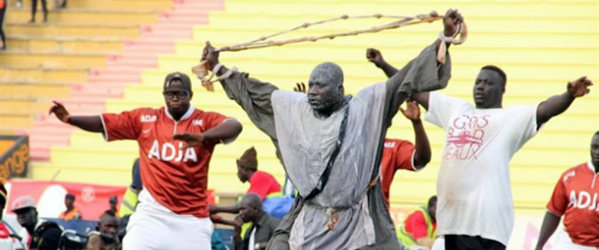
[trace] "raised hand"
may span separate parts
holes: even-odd
[[[219,52],[207,41],[205,46],[203,50],[201,61],[206,61],[206,66],[211,72],[215,66],[219,63]]]
[[[420,119],[420,110],[419,106],[416,101],[412,100],[407,100],[406,102],[406,106],[407,106],[405,110],[403,108],[399,107],[399,109],[403,115],[407,118],[412,121],[419,121]]]
[[[49,115],[53,113],[55,114],[58,119],[64,123],[68,123],[70,117],[69,113],[66,109],[63,104],[56,101],[53,101],[54,105],[49,109]]]
[[[368,61],[373,63],[378,67],[384,63],[385,62],[383,58],[382,54],[379,50],[372,48],[368,48],[366,52],[366,57],[368,60]]]
[[[197,146],[202,144],[204,140],[204,136],[202,134],[196,133],[181,133],[173,136],[173,140],[180,140],[184,141],[188,144],[188,148]]]
[[[296,82],[296,86],[293,89],[295,92],[306,93],[306,88],[305,83],[301,82],[297,83]]]
[[[443,20],[444,26],[444,34],[446,37],[450,37],[455,36],[460,24],[463,22],[463,18],[461,14],[459,13],[457,9],[449,9],[446,13]]]
[[[570,95],[575,98],[581,97],[589,93],[590,91],[589,87],[593,85],[592,81],[585,76],[583,76],[572,82],[568,82],[567,86],[567,90]]]

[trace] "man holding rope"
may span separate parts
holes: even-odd
[[[385,83],[381,83],[365,88],[353,98],[344,94],[343,73],[340,67],[333,63],[327,62],[316,66],[310,75],[308,94],[288,91],[279,91],[276,86],[248,77],[248,73],[240,73],[219,64],[219,52],[208,43],[204,49],[202,60],[206,67],[217,75],[228,96],[242,106],[254,124],[272,139],[283,162],[290,179],[299,191],[299,195],[290,213],[284,218],[267,249],[400,249],[392,222],[384,200],[379,176],[381,155],[386,132],[400,104],[411,95],[418,92],[435,90],[445,87],[450,77],[451,62],[444,42],[438,39]],[[445,38],[456,35],[464,18],[455,10],[449,10],[444,19],[444,30],[442,34]]]
[[[566,84],[567,89],[564,93],[553,96],[542,102],[532,105],[503,108],[502,102],[507,80],[506,74],[498,67],[489,65],[481,68],[473,86],[474,106],[461,99],[447,96],[437,92],[421,92],[413,95],[413,99],[428,111],[424,119],[448,131],[440,168],[437,189],[439,199],[437,212],[438,234],[445,237],[445,250],[484,249],[506,249],[507,244],[513,227],[514,217],[509,175],[509,162],[514,154],[530,139],[535,135],[544,123],[568,109],[574,100],[589,93],[589,87],[594,84],[584,76]],[[392,79],[398,70],[383,60],[381,53],[375,49],[367,49],[367,58]]]

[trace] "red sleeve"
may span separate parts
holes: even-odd
[[[221,124],[226,120],[229,119],[229,118],[221,114],[213,112],[205,112],[205,119],[204,119],[206,122],[206,130],[210,129],[217,126]]]
[[[422,212],[421,211],[417,211],[413,213],[406,219],[405,223],[406,225],[406,231],[412,234],[412,237],[416,240],[427,236],[427,228],[426,221]]]
[[[0,220],[0,239],[5,239],[10,238],[10,234],[11,234],[10,230],[5,226],[4,222],[1,222]]]
[[[565,212],[568,204],[568,197],[566,191],[565,184],[563,180],[564,176],[562,175],[556,185],[551,198],[548,204],[547,205],[547,209],[552,213],[558,216],[562,216]],[[571,171],[566,171],[569,172]]]
[[[119,114],[106,113],[101,115],[102,120],[104,128],[104,135],[106,140],[110,141],[126,139],[138,139],[142,125],[141,124],[141,111],[142,110],[138,109],[130,111],[126,111]],[[144,118],[149,120],[158,118],[155,114],[149,114]]]
[[[250,179],[250,187],[247,193],[254,193],[258,195],[263,201],[266,197],[270,189],[271,184],[269,180],[268,176],[258,171],[256,171],[252,176]]]
[[[413,171],[415,171],[415,169],[413,165],[413,159],[415,147],[414,146],[411,142],[402,140],[398,141],[398,145],[394,154],[395,154],[396,160],[395,159],[396,164],[395,168],[396,170],[401,169]]]

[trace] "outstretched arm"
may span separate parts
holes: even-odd
[[[537,121],[537,129],[539,129],[544,123],[548,121],[553,117],[558,115],[565,111],[571,105],[575,98],[581,97],[589,93],[590,91],[589,87],[593,85],[592,81],[584,76],[576,80],[567,84],[567,91],[559,95],[552,96],[548,99],[540,104],[537,109],[536,117]]]
[[[388,82],[391,86],[392,92],[409,92],[411,98],[428,110],[428,103],[429,95],[427,91],[431,90],[427,85],[438,85],[445,86],[450,77],[451,67],[451,62],[447,50],[445,50],[445,61],[441,58],[437,57],[443,44],[441,40],[437,40],[434,44],[428,47],[416,58],[411,61],[399,71],[384,60],[380,51],[371,48],[367,50],[367,59],[378,67],[382,69],[389,79]],[[461,22],[463,24],[463,17],[457,10],[449,9],[446,14],[443,21],[444,29],[443,33],[447,37],[455,36]],[[393,110],[401,104],[398,102],[392,101],[390,109]],[[403,85],[406,82],[410,82],[409,87],[403,86],[400,89],[399,85]],[[450,44],[445,42],[445,48],[448,49]]]
[[[538,242],[535,249],[538,250],[542,250],[547,241],[555,231],[557,228],[559,224],[561,217],[554,214],[548,211],[547,211],[544,218],[541,229],[539,237]]]
[[[62,103],[57,102],[53,100],[54,104],[49,110],[49,114],[55,114],[58,119],[64,123],[72,125],[89,132],[98,132],[103,133],[104,129],[101,118],[100,116],[71,116]]]
[[[393,66],[384,60],[382,54],[379,50],[372,48],[368,48],[366,54],[366,56],[369,62],[373,63],[376,67],[382,70],[389,79],[391,77],[398,72],[398,70]]]
[[[217,69],[214,73],[219,76],[223,76],[223,79],[220,81],[228,97],[236,101],[245,111],[253,123],[276,142],[276,133],[274,123],[274,115],[271,103],[271,96],[274,91],[278,89],[276,86],[249,77],[248,73],[232,72],[229,68],[222,66]],[[219,63],[219,53],[208,42],[204,50],[202,60],[206,60],[207,69],[214,70]]]
[[[421,121],[420,116],[420,111],[417,103],[412,100],[408,100],[406,110],[400,107],[399,109],[405,117],[409,119],[412,123],[415,135],[415,144],[414,167],[417,169],[422,169],[430,162],[431,158],[431,151],[430,144],[428,138]]]
[[[220,125],[213,127],[202,133],[183,133],[174,135],[173,138],[175,140],[181,140],[187,142],[189,147],[193,147],[197,146],[201,144],[205,141],[219,141],[228,142],[232,140],[238,136],[242,130],[242,126],[237,120],[233,119],[228,119]]]

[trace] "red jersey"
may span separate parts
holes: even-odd
[[[137,140],[140,152],[140,170],[144,188],[148,191],[156,201],[177,214],[192,215],[200,218],[209,217],[207,194],[207,182],[209,163],[215,145],[219,143],[218,141],[205,141],[202,145],[191,148],[186,148],[187,144],[182,141],[176,141],[172,139],[173,135],[184,132],[197,133],[202,133],[224,122],[228,118],[218,113],[207,112],[191,107],[179,121],[175,121],[165,107],[160,109],[142,108],[115,114],[105,114],[101,116],[105,131],[104,134],[107,141],[126,139]]]
[[[431,221],[433,229],[433,235],[428,235],[428,223],[426,218],[422,211],[418,210],[408,216],[404,222],[405,226],[405,230],[409,233],[411,233],[412,238],[415,240],[425,237],[435,238],[434,237],[436,229],[436,222]]]
[[[564,220],[565,229],[574,243],[586,246],[599,247],[599,174],[595,173],[594,168],[590,162],[581,164],[568,170],[562,175],[555,188],[547,207],[550,212],[560,217],[564,215]]]
[[[381,169],[382,187],[386,204],[389,207],[390,188],[396,171],[399,169],[414,171],[416,170],[413,164],[413,157],[415,149],[414,145],[408,141],[396,139],[385,139],[382,158],[381,161]]]
[[[263,200],[271,193],[281,192],[281,186],[271,174],[261,171],[255,171],[253,175],[249,179],[250,184],[250,188],[248,189],[247,193],[254,193],[258,195]]]

